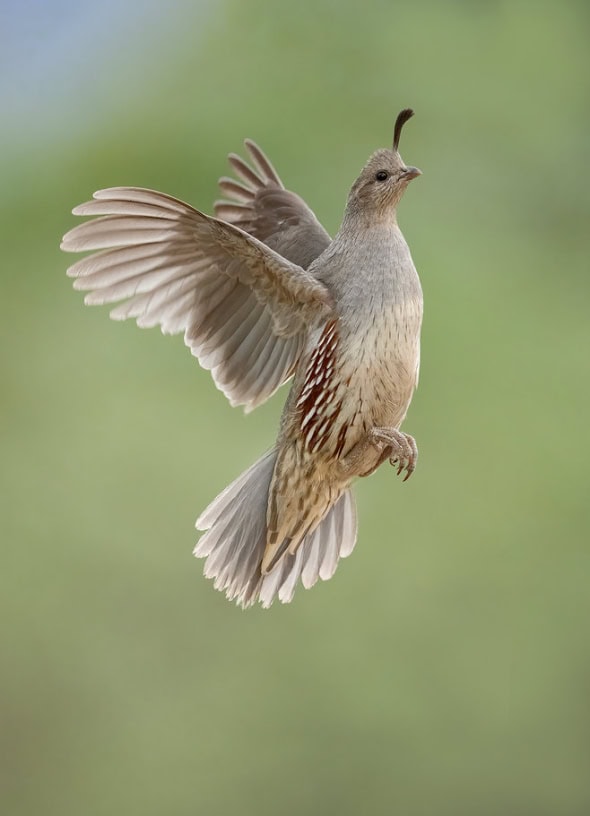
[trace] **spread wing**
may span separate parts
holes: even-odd
[[[175,198],[142,188],[113,188],[96,192],[93,200],[74,209],[74,214],[100,216],[72,229],[63,239],[62,248],[67,251],[102,250],[75,263],[67,272],[75,278],[74,287],[87,291],[86,304],[120,303],[110,313],[114,319],[135,318],[140,327],[160,326],[164,333],[184,332],[185,342],[204,367],[210,369],[216,385],[226,394],[232,405],[243,404],[248,411],[267,399],[294,371],[308,328],[330,312],[330,297],[326,288],[303,268],[297,259],[314,259],[330,241],[306,204],[283,188],[273,168],[258,148],[252,148],[258,173],[236,157],[229,159],[250,177],[249,187],[258,186],[247,203],[216,205],[238,209],[240,218],[229,216],[230,224],[207,216]],[[293,212],[287,217],[280,205],[273,209],[271,193],[284,192]],[[236,186],[232,195],[244,197],[248,187],[224,178],[220,183],[225,193],[230,182]],[[293,236],[296,207],[300,207],[299,233]]]

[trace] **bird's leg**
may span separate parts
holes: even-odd
[[[371,474],[388,458],[392,465],[397,465],[397,476],[405,469],[407,473],[402,481],[406,481],[413,472],[417,463],[418,451],[416,443],[413,437],[395,428],[373,427],[352,448],[340,463],[346,473],[353,473],[363,477]],[[374,453],[376,449],[379,454],[378,459],[374,461]]]

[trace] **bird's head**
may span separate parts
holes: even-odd
[[[402,159],[398,149],[402,127],[414,114],[412,109],[404,109],[398,115],[395,123],[392,149],[381,149],[372,154],[351,189],[347,200],[347,213],[364,214],[371,219],[395,215],[396,208],[409,182],[422,173],[418,168],[406,165]]]

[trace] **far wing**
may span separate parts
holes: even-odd
[[[272,248],[287,259],[306,269],[327,247],[332,240],[303,199],[292,191],[286,189],[270,161],[256,143],[245,139],[245,145],[254,166],[249,166],[242,158],[231,153],[228,160],[240,181],[223,176],[219,181],[219,188],[227,199],[215,202],[215,213],[218,218],[238,226]]]

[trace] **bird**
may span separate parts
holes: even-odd
[[[253,140],[244,140],[249,162],[233,153],[228,156],[235,177],[222,176],[218,184],[224,198],[215,202],[212,217],[171,196],[141,187],[113,187],[95,192],[92,200],[73,208],[73,215],[93,217],[67,232],[60,247],[67,252],[92,251],[67,269],[75,289],[86,291],[85,304],[116,304],[109,315],[116,320],[135,319],[139,328],[159,326],[164,334],[184,333],[185,343],[232,405],[249,412],[267,400],[284,382],[291,381],[274,446],[216,497],[196,520],[199,537],[193,555],[205,559],[204,575],[243,609],[259,602],[266,609],[275,601],[290,602],[299,583],[308,588],[333,576],[340,559],[350,555],[357,541],[357,513],[351,486],[356,478],[369,476],[388,459],[405,481],[415,469],[418,451],[414,438],[400,429],[418,383],[423,300],[421,284],[406,241],[397,223],[397,208],[408,184],[422,172],[404,163],[399,152],[400,134],[415,111],[406,107],[395,119],[392,147],[379,149],[370,156],[348,194],[341,226],[333,240],[301,197],[284,186],[272,163]]]

